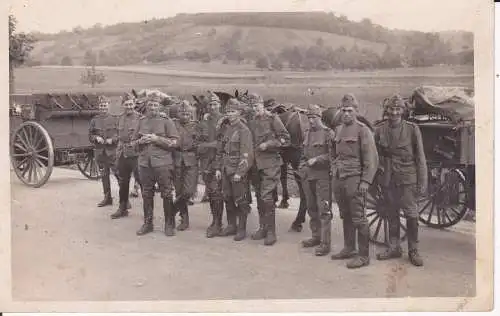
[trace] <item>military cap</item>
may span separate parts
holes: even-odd
[[[221,102],[219,97],[215,94],[213,93],[212,92],[208,98],[208,103],[212,103],[215,102],[219,103]]]
[[[393,94],[385,100],[385,104],[384,106],[385,108],[390,107],[399,107],[406,108],[406,104],[403,98],[398,94]]]
[[[358,108],[359,104],[357,100],[353,94],[349,93],[344,95],[341,100],[341,107],[351,107]]]
[[[133,95],[129,93],[125,93],[122,97],[122,104],[126,103],[125,102],[130,100],[135,101],[135,99]]]
[[[193,112],[193,108],[187,100],[184,100],[180,102],[178,106],[178,113],[191,113]]]
[[[239,102],[238,100],[234,99],[230,99],[226,105],[226,111],[238,111],[242,112],[246,109],[244,105]]]
[[[162,102],[162,98],[158,95],[154,94],[151,95],[147,97],[147,102],[150,103],[148,102],[155,103],[160,103]]]
[[[307,116],[312,117],[317,116],[321,117],[323,109],[322,108],[322,107],[316,104],[310,104],[307,108]]]
[[[259,95],[255,93],[251,93],[249,94],[248,94],[245,100],[247,104],[252,105],[261,104],[265,103],[264,102],[263,98]]]
[[[98,97],[98,103],[99,105],[104,104],[108,104],[110,103],[110,99],[107,97],[103,95],[102,95]]]

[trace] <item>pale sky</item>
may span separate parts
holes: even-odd
[[[238,0],[87,0],[10,0],[10,12],[14,14],[18,20],[18,30],[22,32],[38,31],[43,32],[57,32],[61,30],[70,30],[76,26],[89,27],[97,23],[108,25],[124,22],[135,22],[155,18],[166,18],[181,13],[241,11],[252,11],[256,12],[271,11],[275,12],[284,11],[330,11],[346,15],[349,19],[357,21],[367,17],[374,23],[390,28],[417,30],[426,32],[450,30],[462,30],[473,31],[478,18],[476,13],[480,4],[486,1],[476,0]]]

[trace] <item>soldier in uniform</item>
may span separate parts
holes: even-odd
[[[341,99],[342,123],[336,128],[333,146],[331,150],[332,162],[332,173],[334,180],[334,193],[339,208],[340,216],[343,221],[344,247],[339,253],[332,255],[332,260],[352,258],[347,264],[348,269],[358,268],[369,265],[370,260],[369,247],[369,228],[365,208],[367,191],[373,181],[378,165],[378,156],[373,134],[369,127],[357,120],[358,103],[353,94],[347,94]],[[359,253],[357,253],[355,243],[357,230]]]
[[[219,121],[222,117],[220,110],[220,99],[213,93],[208,100],[208,115],[198,124],[198,152],[203,181],[206,187],[205,191],[208,198],[212,217],[212,221],[207,229],[206,234],[207,238],[211,238],[220,235],[222,228],[222,218],[224,209],[222,191],[221,181],[215,178],[217,148],[218,140],[216,127]]]
[[[311,247],[318,246],[315,250],[316,256],[322,256],[326,255],[330,252],[331,242],[331,223],[332,219],[331,202],[332,195],[330,179],[330,161],[329,154],[330,146],[334,138],[333,131],[324,125],[321,119],[322,109],[317,105],[313,104],[308,107],[308,115],[310,124],[310,128],[306,131],[303,147],[303,151],[299,168],[299,174],[302,181],[302,186],[305,194],[308,212],[310,217],[310,228],[313,236],[309,239],[302,241],[302,246],[307,248]]]
[[[265,110],[262,97],[256,94],[249,94],[246,102],[254,108],[254,115],[249,122],[249,127],[252,132],[254,149],[254,165],[252,168],[252,182],[256,190],[257,204],[259,216],[259,228],[251,237],[255,240],[264,240],[265,245],[273,245],[277,240],[275,229],[275,203],[273,192],[277,187],[280,177],[280,169],[283,162],[280,153],[281,148],[291,145],[290,135],[277,115],[271,113]]]
[[[403,113],[406,109],[406,104],[400,95],[395,94],[389,98],[385,107],[389,119],[375,129],[375,141],[378,149],[380,160],[380,180],[387,204],[389,216],[389,249],[377,255],[377,260],[383,260],[402,257],[402,251],[400,245],[400,223],[399,214],[401,209],[405,212],[407,226],[408,250],[409,261],[416,266],[423,266],[423,261],[419,254],[417,245],[418,237],[418,213],[416,199],[418,194],[425,194],[427,183],[427,168],[421,133],[419,127],[415,124],[402,119]]]
[[[146,113],[140,119],[133,137],[135,145],[139,154],[138,162],[139,166],[139,174],[141,178],[144,216],[144,223],[137,232],[137,235],[143,235],[153,231],[154,189],[155,184],[158,183],[161,196],[163,200],[163,207],[165,219],[164,231],[166,236],[171,236],[175,235],[174,227],[175,221],[175,215],[172,192],[173,188],[174,166],[172,151],[178,146],[179,135],[174,122],[171,119],[162,117],[159,112],[161,99],[156,96],[148,97]]]
[[[109,109],[110,99],[104,96],[100,96],[98,99],[98,107],[100,111],[100,114],[93,118],[90,123],[89,134],[89,141],[95,146],[94,155],[101,170],[101,175],[104,197],[102,201],[97,204],[98,207],[112,205],[113,202],[111,193],[110,176],[110,172],[111,170],[119,182],[118,174],[115,168],[116,150],[118,139],[118,117],[110,114]]]
[[[220,146],[218,152],[216,162],[218,166],[215,174],[217,179],[222,179],[223,193],[227,213],[228,225],[220,235],[226,236],[235,234],[234,240],[239,241],[246,238],[246,229],[247,217],[250,211],[250,204],[247,192],[248,190],[248,172],[250,168],[253,156],[253,150],[252,135],[249,129],[242,121],[240,116],[245,107],[237,103],[232,103],[227,106],[226,113],[230,124],[224,128]]]
[[[189,226],[188,200],[195,194],[197,187],[198,174],[197,148],[197,124],[192,120],[192,116],[194,108],[190,105],[188,101],[184,100],[179,105],[177,109],[178,119],[174,120],[180,139],[179,138],[178,146],[174,152],[175,172],[175,180],[174,182],[176,194],[176,199],[173,207],[180,213],[181,221],[177,228],[180,231],[186,230]]]
[[[119,184],[119,201],[120,203],[117,211],[111,215],[112,219],[120,218],[128,215],[128,209],[131,207],[129,202],[130,180],[131,176],[137,163],[137,152],[131,141],[132,141],[132,137],[136,131],[138,122],[140,115],[134,110],[135,104],[134,97],[130,94],[125,94],[122,99],[122,105],[124,108],[123,114],[119,117],[118,124],[118,143],[116,153],[116,161],[117,169],[120,181]]]

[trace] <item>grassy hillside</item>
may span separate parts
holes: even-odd
[[[327,60],[334,66],[336,58],[331,52],[341,47],[348,51],[355,46],[360,51],[352,58],[361,59],[372,54],[381,56],[388,47],[398,57],[403,54],[408,58],[426,58],[425,52],[430,56],[441,54],[449,49],[454,53],[472,49],[472,34],[464,32],[449,32],[438,34],[396,30],[389,30],[366,19],[360,22],[349,21],[347,17],[335,15],[331,13],[315,12],[244,13],[216,13],[182,14],[172,18],[133,23],[125,23],[104,27],[97,25],[89,29],[75,28],[71,31],[61,32],[57,34],[34,34],[38,40],[32,53],[32,59],[43,64],[61,64],[63,58],[67,57],[75,65],[84,64],[85,53],[93,51],[102,65],[122,65],[138,63],[147,60],[151,62],[164,61],[170,58],[179,60],[186,58],[185,52],[191,52],[207,54],[209,60],[233,59],[239,62],[253,63],[261,56],[277,55],[286,48],[299,47],[304,59]],[[306,52],[320,42],[323,50]],[[342,60],[350,57],[340,54]],[[420,56],[413,54],[418,48]]]
[[[37,42],[32,53],[32,58],[46,64],[55,64],[50,61],[59,61],[65,56],[70,56],[75,64],[83,64],[83,59],[86,51],[90,49],[96,52],[110,50],[122,50],[130,46],[130,42],[135,43],[133,47],[141,58],[146,58],[151,52],[151,47],[155,42],[154,49],[165,53],[174,50],[178,55],[193,50],[205,51],[214,57],[223,53],[222,47],[231,40],[232,34],[241,34],[238,44],[243,55],[250,55],[254,52],[278,53],[285,47],[291,46],[308,47],[314,45],[319,38],[323,39],[325,45],[335,49],[341,47],[349,49],[356,44],[360,49],[367,48],[380,54],[385,50],[385,44],[367,41],[345,36],[323,32],[280,28],[252,27],[241,27],[228,25],[218,26],[207,26],[191,24],[169,26],[144,34],[124,34],[112,36],[87,35],[63,36],[56,40],[44,40]],[[215,30],[215,35],[209,34]]]

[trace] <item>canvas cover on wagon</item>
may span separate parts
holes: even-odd
[[[425,86],[420,86],[414,90],[409,100],[415,115],[427,115],[434,114],[443,116],[456,123],[474,120],[475,115],[473,90],[461,87],[447,87]]]

